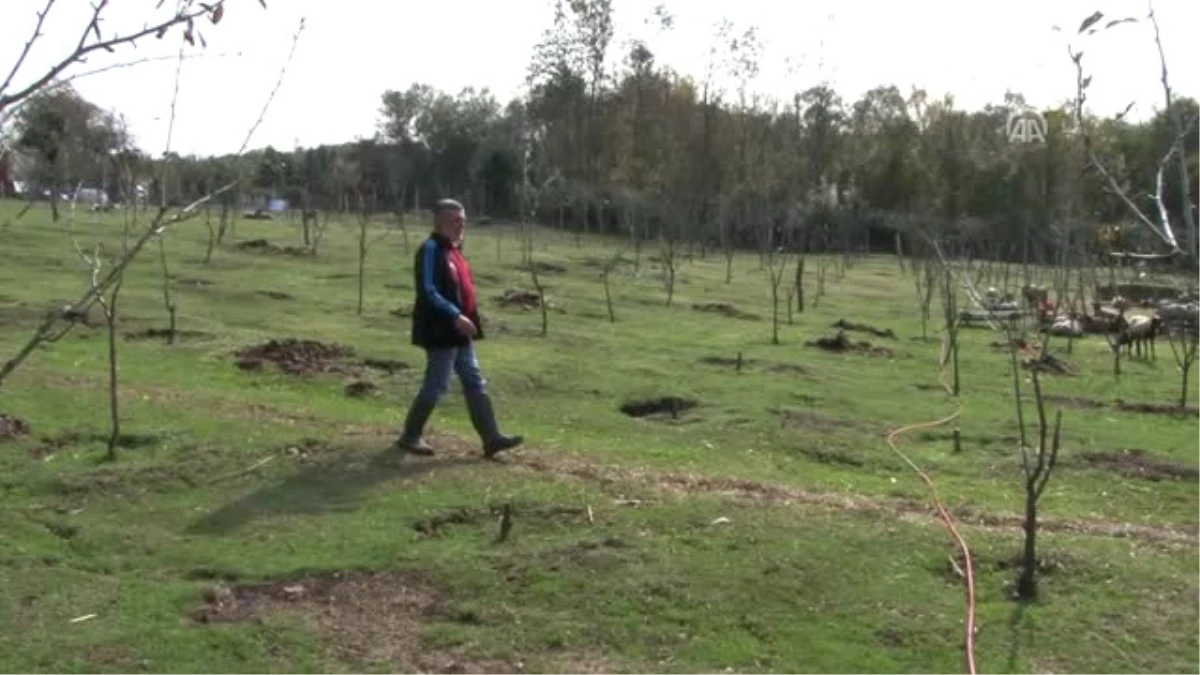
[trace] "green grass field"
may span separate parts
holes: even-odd
[[[753,253],[736,258],[730,286],[720,256],[684,262],[670,308],[653,252],[613,274],[616,323],[608,322],[599,267],[617,244],[542,234],[535,249],[551,309],[548,336],[539,337],[540,313],[494,300],[508,288],[530,288],[514,230],[491,225],[470,228],[468,250],[479,283],[489,333],[478,349],[505,430],[525,434],[528,444],[501,463],[480,460],[457,383],[432,420],[436,458],[403,457],[386,452],[420,379],[422,356],[409,342],[409,320],[391,312],[412,305],[412,260],[399,233],[375,243],[368,262],[365,311],[356,316],[357,237],[352,224],[334,224],[318,258],[239,251],[237,242],[264,237],[279,245],[298,245],[298,222],[240,221],[235,235],[204,265],[205,226],[193,220],[165,239],[183,339],[120,339],[122,445],[117,463],[103,463],[108,428],[106,330],[98,307],[91,322],[36,353],[0,387],[0,413],[27,421],[31,432],[0,443],[0,671],[109,672],[353,671],[963,672],[964,592],[951,560],[956,548],[933,514],[927,490],[883,440],[891,428],[946,416],[955,408],[938,384],[938,337],[922,342],[915,290],[892,256],[858,260],[841,279],[832,268],[818,307],[797,315],[772,346],[768,276]],[[1113,400],[1169,404],[1177,399],[1181,380],[1165,341],[1155,361],[1126,360],[1116,381],[1104,339],[1087,337],[1072,346],[1080,376],[1044,376],[1045,390],[1064,405],[1062,457],[1041,504],[1041,597],[1027,606],[1012,601],[1023,499],[1008,355],[989,329],[962,330],[962,452],[954,452],[948,427],[912,432],[899,444],[933,478],[977,559],[979,672],[1198,672],[1197,416],[1124,411]],[[40,207],[0,231],[0,359],[18,352],[47,308],[78,298],[89,280],[63,222],[55,225]],[[402,360],[409,368],[293,376],[273,366],[241,370],[234,351],[289,336],[346,345],[360,358]],[[166,326],[157,246],[150,245],[127,276],[119,306],[121,336]],[[839,319],[895,330],[896,338],[849,334],[895,351],[892,358],[807,348]],[[82,248],[117,247],[120,217],[81,214],[74,227]],[[619,410],[628,401],[665,396],[699,402],[677,417],[632,418]],[[695,310],[692,304],[730,302],[749,319]],[[343,388],[359,377],[377,386],[372,395],[349,397]],[[511,534],[497,542],[497,513],[510,504]],[[23,205],[0,203],[0,226]],[[811,306],[817,263],[811,261],[808,283]],[[410,225],[414,248],[427,226]]]

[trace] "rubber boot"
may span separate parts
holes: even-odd
[[[524,441],[521,435],[505,436],[500,433],[490,397],[485,391],[467,390],[464,394],[471,421],[483,443],[484,455],[490,458],[500,452],[506,451],[519,445]]]
[[[423,429],[436,404],[417,398],[412,402],[405,421],[402,433],[396,444],[397,448],[414,454],[425,455],[434,455],[434,449],[422,439]]]

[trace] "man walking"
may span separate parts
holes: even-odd
[[[452,199],[442,199],[434,207],[434,229],[429,238],[419,247],[414,264],[416,300],[412,315],[412,343],[426,350],[426,365],[422,387],[410,406],[397,447],[416,454],[433,455],[434,449],[421,438],[424,427],[439,399],[449,389],[452,370],[459,377],[472,423],[482,442],[485,456],[489,457],[522,444],[522,437],[501,435],[472,342],[483,337],[474,283],[469,265],[461,250],[465,228],[465,210],[462,204]]]

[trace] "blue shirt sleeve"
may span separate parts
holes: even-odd
[[[422,285],[424,293],[438,312],[446,315],[452,319],[456,319],[461,315],[461,311],[438,291],[434,279],[434,271],[437,261],[438,246],[434,240],[427,240],[424,245],[422,271]]]

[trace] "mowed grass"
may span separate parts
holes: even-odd
[[[236,242],[265,237],[278,245],[299,244],[299,223],[240,221],[236,236],[203,265],[205,227],[193,220],[164,239],[182,330],[199,332],[172,346],[155,340],[120,340],[123,446],[117,464],[101,463],[108,428],[106,338],[101,319],[36,352],[0,389],[0,412],[28,421],[33,433],[0,444],[0,633],[0,671],[398,671],[403,670],[910,672],[963,670],[964,593],[950,560],[956,550],[929,510],[926,488],[883,441],[888,430],[949,415],[955,407],[938,385],[938,327],[922,342],[916,293],[892,256],[859,260],[840,277],[831,267],[824,297],[812,308],[817,262],[808,262],[809,309],[781,328],[781,345],[771,345],[770,285],[756,254],[736,257],[730,285],[719,255],[682,262],[670,308],[652,246],[611,277],[617,322],[608,322],[599,267],[620,244],[540,232],[535,253],[550,303],[549,334],[540,337],[541,314],[494,300],[508,288],[531,288],[514,228],[471,226],[468,247],[489,325],[478,350],[504,427],[529,439],[507,463],[481,462],[456,383],[431,422],[443,455],[429,460],[390,456],[385,451],[419,382],[422,356],[409,342],[409,321],[390,312],[412,304],[412,254],[427,229],[423,220],[384,238],[369,250],[365,311],[356,316],[357,232],[335,221],[318,258],[238,251]],[[1165,342],[1154,361],[1125,361],[1118,381],[1103,338],[1086,337],[1071,347],[1079,377],[1045,376],[1044,388],[1064,405],[1062,458],[1042,500],[1042,598],[1026,607],[1010,601],[1022,497],[1008,353],[991,345],[1004,336],[975,328],[962,331],[962,452],[955,453],[948,427],[903,435],[900,447],[936,480],[942,499],[959,515],[977,563],[980,671],[1197,672],[1197,417],[1119,411],[1112,400],[1171,403],[1181,381]],[[47,307],[76,299],[88,283],[66,226],[40,207],[2,231],[0,355],[16,354]],[[372,397],[347,397],[348,375],[289,376],[274,369],[242,371],[232,353],[243,347],[289,336],[348,345],[361,357],[404,361],[409,369],[363,374],[379,388]],[[150,245],[127,276],[120,300],[121,334],[166,326],[157,243]],[[896,339],[848,333],[894,351],[894,357],[837,354],[806,346],[839,319],[892,329]],[[119,247],[120,217],[80,214],[73,228],[83,249]],[[630,418],[618,409],[626,402],[665,396],[698,401],[677,418]],[[214,621],[196,618],[227,588],[244,609]],[[267,583],[303,589],[294,600],[255,601],[252,589]],[[693,304],[729,302],[750,319],[694,310]],[[511,533],[498,543],[497,511],[511,504]],[[22,206],[4,203],[1,224]]]

